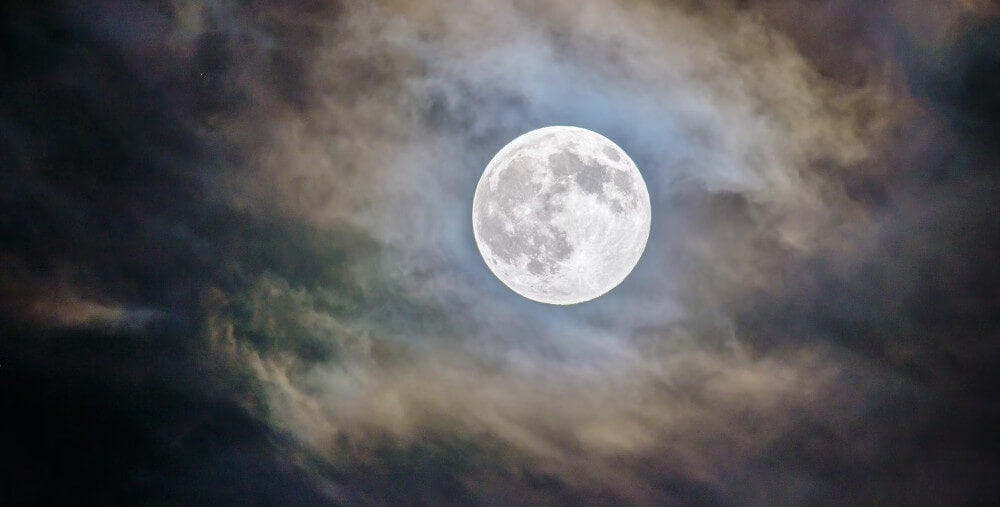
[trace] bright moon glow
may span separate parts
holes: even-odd
[[[648,240],[651,217],[651,207],[645,183],[635,164],[616,144],[595,132],[577,127],[552,126],[525,133],[502,148],[488,164],[477,186],[473,204],[473,230],[479,250],[489,268],[507,286],[522,296],[543,303],[566,305],[587,301],[603,295],[621,283],[636,265]]]

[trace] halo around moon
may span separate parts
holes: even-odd
[[[625,152],[610,140],[592,131],[577,127],[551,126],[524,133],[502,148],[488,164],[477,186],[473,203],[473,230],[480,253],[490,270],[506,285],[518,294],[538,302],[563,305],[585,302],[605,294],[621,283],[635,267],[645,248],[650,231],[651,209],[648,191],[639,170]]]

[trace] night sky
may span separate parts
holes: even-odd
[[[996,502],[1000,460],[1000,5],[991,0],[382,0],[77,0],[15,0],[0,7],[0,411],[3,422],[0,504],[251,505],[515,504],[972,504]],[[508,289],[487,269],[472,237],[471,210],[476,183],[493,154],[519,134],[548,125],[575,125],[606,135],[630,155],[647,181],[653,212],[649,244],[632,274],[612,292],[582,305],[556,306],[529,301]]]

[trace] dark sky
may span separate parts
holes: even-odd
[[[0,6],[0,414],[4,425],[0,504],[27,505],[56,500],[134,505],[497,504],[975,504],[995,501],[1000,470],[1000,208],[1000,6],[989,0],[618,0],[280,1],[276,0],[24,1]],[[630,154],[647,181],[654,213],[649,245],[631,276],[614,291],[589,303],[564,307],[534,303],[510,291],[489,272],[472,238],[471,203],[477,180],[495,152],[524,131],[549,125],[576,125],[604,134]]]

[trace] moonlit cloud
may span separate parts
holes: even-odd
[[[26,434],[55,434],[61,419],[106,414],[69,438],[85,450],[93,435],[108,435],[107,467],[79,473],[94,498],[339,503],[755,503],[975,501],[988,491],[997,453],[983,446],[998,418],[987,383],[997,364],[994,253],[997,134],[997,10],[988,2],[600,1],[257,2],[181,0],[120,6],[113,2],[10,8],[4,55],[23,54],[35,64],[8,58],[2,113],[4,180],[0,299],[13,340],[0,349],[0,366],[28,393],[14,400],[19,413],[42,415],[18,423]],[[631,155],[648,183],[654,213],[649,246],[630,277],[611,293],[583,305],[556,307],[531,302],[509,291],[489,272],[472,239],[471,208],[474,187],[491,156],[516,135],[546,125],[577,125],[606,135]],[[13,499],[40,499],[53,476],[28,468]],[[79,469],[56,448],[43,447],[39,459],[55,459],[57,472]]]

